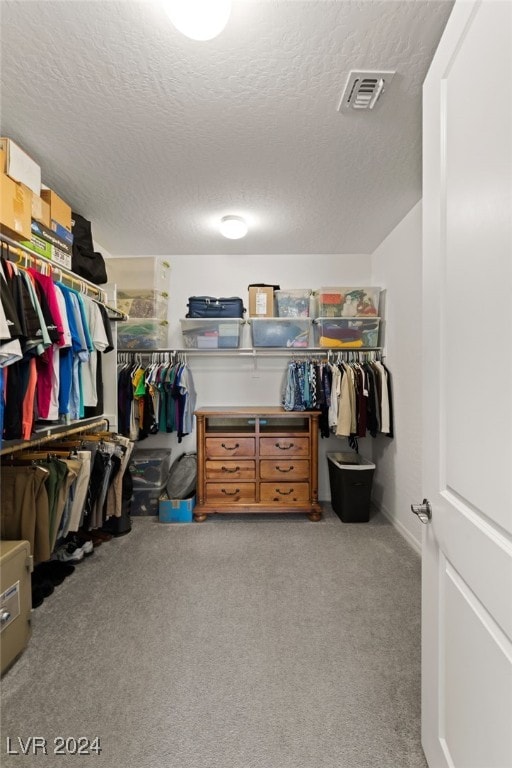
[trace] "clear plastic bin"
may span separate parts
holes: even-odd
[[[144,319],[136,318],[125,321],[119,322],[117,326],[118,330],[118,348],[132,350],[148,350],[162,348],[168,346],[168,321],[157,318]]]
[[[166,449],[135,449],[130,458],[129,466],[134,489],[145,488],[161,489],[165,484],[169,473],[171,458],[171,451]]]
[[[254,347],[308,347],[310,344],[310,339],[311,321],[307,318],[253,318],[250,320],[252,336],[252,342]]]
[[[352,319],[338,318],[318,318],[315,322],[315,342],[317,346],[331,348],[348,348],[356,349],[360,348],[377,347],[379,342],[380,318],[373,317],[371,318],[356,318]]]
[[[130,319],[142,318],[146,319],[157,318],[163,320],[167,320],[168,302],[168,294],[164,292],[150,289],[119,289],[117,292],[117,309],[128,315]]]
[[[237,348],[240,346],[241,328],[244,321],[237,318],[215,318],[211,319],[180,319],[184,346],[187,348],[207,349],[228,348]]]
[[[312,289],[293,289],[289,290],[276,290],[275,295],[277,302],[277,307],[278,317],[283,318],[291,318],[302,317],[306,318],[310,316],[310,298],[312,294]]]
[[[380,287],[321,287],[318,293],[318,314],[320,318],[341,317],[376,317],[379,313],[379,305]]]

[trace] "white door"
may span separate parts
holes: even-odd
[[[512,233],[512,2],[462,0],[455,5],[424,86],[423,191],[424,327],[423,488],[432,508],[432,518],[423,527],[422,694],[422,741],[430,768],[512,768]]]

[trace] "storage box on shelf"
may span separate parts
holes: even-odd
[[[21,244],[38,254],[59,264],[67,269],[71,269],[72,263],[72,245],[57,235],[58,234],[38,221],[32,221],[30,239],[21,241]]]
[[[158,348],[165,348],[168,344],[168,324],[166,320],[161,320],[158,318],[149,318],[145,319],[137,318],[131,319],[118,323],[118,349],[136,350],[148,350]]]
[[[379,343],[380,318],[376,317],[362,318],[331,318],[319,318],[315,320],[315,345],[322,347],[335,347],[352,348],[377,347]]]
[[[241,330],[244,321],[236,318],[190,319],[185,318],[180,320],[182,331],[184,348],[197,349],[237,348],[240,346]]]
[[[158,318],[161,320],[166,320],[168,311],[168,296],[167,292],[150,289],[120,288],[117,292],[117,308],[128,315],[130,319],[141,318]]]
[[[35,195],[40,195],[41,191],[41,168],[22,148],[11,139],[4,137],[0,139],[0,171],[6,174],[14,181],[22,184],[29,188]]]
[[[312,289],[293,289],[289,290],[279,290],[275,292],[277,303],[278,317],[283,318],[310,317],[310,301],[312,294]]]
[[[31,214],[32,220],[39,222],[49,229],[51,224],[50,213],[50,205],[42,199],[39,195],[33,194],[32,195]]]
[[[53,190],[43,185],[41,191],[41,198],[50,205],[50,217],[51,221],[64,227],[67,231],[71,232],[72,228],[72,213],[70,205],[66,202]]]
[[[169,292],[170,264],[163,257],[125,257],[123,258],[110,258],[108,265],[109,281],[116,284],[118,291],[131,290],[143,291],[150,290]]]
[[[274,317],[275,313],[275,297],[274,288],[271,286],[249,286],[248,290],[249,294],[249,317]]]
[[[26,186],[16,182],[4,173],[0,173],[0,227],[5,234],[15,239],[26,238],[30,238],[31,234],[31,223],[32,191]]]
[[[343,317],[364,317],[379,316],[379,303],[380,287],[321,287],[318,293],[318,314],[320,318]]]
[[[269,319],[263,318],[251,318],[250,322],[252,335],[252,342],[254,347],[308,347],[310,343],[311,322],[309,318],[273,318]]]
[[[117,286],[116,308],[128,315],[129,320],[118,326],[118,348],[130,350],[147,350],[167,347],[169,334],[168,321],[169,262],[159,257],[137,257],[131,258],[109,259],[108,268],[109,280]]]

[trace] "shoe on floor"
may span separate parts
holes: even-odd
[[[52,554],[52,559],[67,563],[80,563],[84,558],[84,551],[71,541],[62,545]]]
[[[77,549],[82,551],[84,556],[86,557],[92,554],[94,549],[92,541],[84,539],[76,533],[71,533],[65,538],[64,543],[66,545],[74,545]]]
[[[80,541],[91,541],[94,548],[95,548],[103,543],[103,539],[100,538],[94,535],[96,531],[90,531],[86,532],[86,531],[79,530],[76,535]]]
[[[61,584],[65,578],[72,574],[75,570],[75,566],[69,563],[62,562],[58,560],[51,560],[38,563],[35,567],[34,572],[44,578],[48,578],[56,586]]]
[[[34,571],[31,575],[32,592],[34,593],[37,587],[41,592],[43,598],[50,596],[54,591],[55,586],[51,580],[39,574]]]
[[[113,534],[107,531],[105,531],[101,529],[94,529],[94,530],[90,532],[93,536],[94,537],[99,539],[102,541],[109,541],[113,538]]]

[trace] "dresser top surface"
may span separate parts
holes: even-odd
[[[195,410],[195,416],[217,416],[221,415],[230,416],[277,416],[302,417],[312,415],[318,415],[319,411],[288,411],[279,406],[213,406]]]

